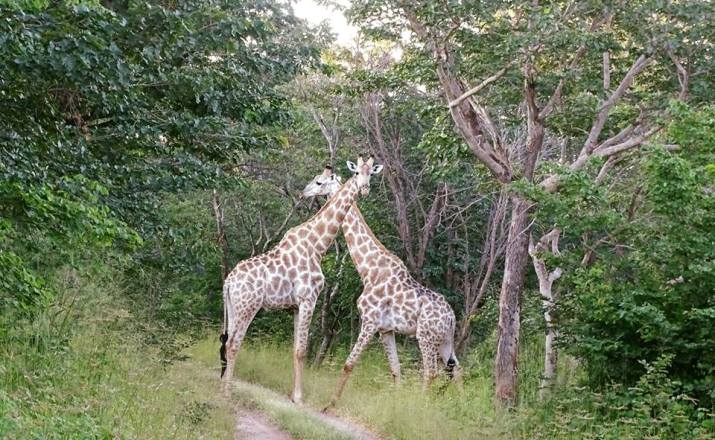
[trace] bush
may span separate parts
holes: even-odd
[[[666,355],[661,357],[652,364],[642,363],[646,373],[639,378],[635,386],[628,388],[613,384],[600,393],[577,387],[568,387],[562,390],[544,407],[536,410],[522,422],[522,436],[535,439],[715,439],[715,414],[697,406],[694,399],[678,392],[681,384],[669,378],[668,371],[674,357]]]
[[[634,174],[639,182],[635,193],[616,194],[610,199],[598,192],[590,200],[593,216],[564,222],[565,232],[581,231],[585,223],[590,237],[603,237],[594,262],[586,267],[580,265],[581,254],[574,252],[563,258],[572,267],[560,282],[565,295],[559,310],[564,346],[570,353],[583,360],[590,385],[604,387],[615,381],[632,387],[647,370],[643,361],[653,365],[665,355],[670,360],[668,374],[678,392],[693,396],[705,409],[715,404],[715,302],[715,247],[713,243],[713,226],[715,222],[715,195],[707,169],[711,164],[715,143],[711,130],[713,110],[680,110],[685,114],[675,120],[668,133],[669,138],[680,145],[680,150],[672,153],[659,148],[650,151]],[[598,216],[615,220],[599,221]],[[690,124],[685,131],[681,124]],[[684,131],[689,137],[680,137]]]

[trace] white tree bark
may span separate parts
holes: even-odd
[[[562,274],[562,268],[556,267],[552,272],[547,269],[544,258],[544,252],[549,252],[549,243],[551,247],[550,252],[554,255],[559,256],[558,243],[560,230],[555,228],[542,237],[536,245],[531,237],[529,245],[529,251],[539,282],[539,289],[542,300],[543,312],[546,325],[544,364],[544,369],[540,385],[539,396],[541,400],[545,399],[550,393],[556,378],[558,357],[558,351],[555,345],[558,335],[558,330],[554,321],[554,309],[557,298],[552,285]]]

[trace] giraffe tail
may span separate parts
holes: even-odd
[[[449,378],[453,380],[455,376],[454,371],[455,373],[455,367],[457,367],[458,363],[455,356],[453,354],[449,359],[446,364],[446,371]]]
[[[453,317],[450,321],[451,327],[451,331],[447,338],[447,341],[441,349],[442,357],[446,367],[445,369],[449,379],[459,381],[459,362],[456,356],[454,348],[454,335],[455,321]]]
[[[226,352],[227,348],[226,345],[228,338],[228,309],[229,305],[227,303],[229,299],[229,294],[224,286],[224,295],[223,327],[223,331],[219,337],[221,344],[219,352],[220,357],[221,369],[221,373],[220,377],[223,378],[225,371],[227,367],[227,361]]]
[[[220,334],[219,338],[221,345],[219,352],[220,356],[221,368],[221,378],[223,378],[227,366],[226,347],[226,343],[228,339],[228,334],[229,333],[225,332]]]

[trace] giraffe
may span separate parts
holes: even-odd
[[[416,336],[422,357],[424,388],[428,387],[437,374],[438,356],[444,363],[449,377],[454,379],[455,373],[459,374],[459,365],[454,349],[455,314],[443,296],[421,285],[411,276],[404,263],[382,245],[365,222],[357,205],[353,203],[342,224],[350,255],[357,269],[364,287],[358,301],[358,307],[361,317],[361,329],[358,339],[345,363],[335,392],[326,410],[336,404],[357,361],[373,335],[379,331],[386,352],[391,373],[396,384],[400,384],[400,367],[395,340],[395,333]],[[317,190],[309,184],[306,188],[306,195],[329,195],[340,190],[340,181],[334,179]],[[324,173],[332,173],[327,168]]]
[[[226,277],[223,288],[224,308],[224,331],[220,338],[222,359],[222,390],[228,392],[238,351],[249,325],[260,309],[294,308],[294,347],[293,360],[294,366],[292,400],[297,403],[302,403],[302,374],[307,345],[309,325],[317,298],[323,287],[324,279],[320,264],[322,258],[332,243],[346,214],[360,193],[364,196],[368,194],[371,175],[379,173],[383,165],[375,165],[372,157],[365,161],[359,156],[357,164],[347,161],[348,169],[354,174],[310,220],[289,230],[276,247],[265,253],[240,262]],[[336,178],[331,170],[327,170],[311,182],[315,188]]]

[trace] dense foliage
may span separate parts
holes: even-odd
[[[144,399],[123,407],[96,399],[109,388],[127,400],[148,380],[169,397],[180,391],[166,388],[162,371],[184,371],[182,350],[221,325],[221,286],[224,275],[236,262],[269,250],[288,228],[309,218],[325,200],[301,200],[299,190],[329,163],[344,177],[343,163],[361,153],[374,154],[386,169],[359,206],[378,239],[404,261],[416,279],[444,295],[456,311],[459,358],[465,369],[466,395],[448,391],[419,401],[419,415],[444,419],[451,435],[541,438],[712,438],[715,397],[715,109],[712,96],[713,54],[706,24],[714,9],[709,2],[432,2],[354,1],[347,14],[367,37],[351,50],[331,45],[325,27],[311,27],[295,16],[290,2],[261,0],[97,1],[48,2],[11,1],[0,5],[0,347],[0,435],[63,438],[87,434],[98,437],[146,435],[149,423],[180,430],[204,429],[209,406],[185,399],[206,397],[194,386],[179,399],[186,408],[167,406],[142,422]],[[499,306],[513,195],[528,200],[532,243],[556,228],[561,234],[556,248],[531,255],[559,272],[551,302],[543,300],[538,276],[529,263],[520,308],[519,408],[502,419],[492,404]],[[334,374],[361,327],[355,303],[363,287],[340,237],[322,261],[327,284],[315,310],[310,337],[314,374]],[[454,74],[469,87],[503,69],[501,75],[472,98],[494,122],[497,132],[483,132],[508,153],[511,176],[505,180],[478,158],[445,102],[439,58],[433,57],[434,41],[444,42]],[[248,331],[260,357],[253,364],[276,362],[276,371],[250,373],[270,386],[286,365],[270,350],[288,351],[294,327],[288,311],[261,311]],[[575,167],[599,111],[640,55],[650,63],[611,109],[596,136],[599,142],[649,135],[613,155],[592,155]],[[415,418],[384,406],[381,352],[366,356],[364,379],[355,391],[376,407],[368,410],[400,439],[416,433],[384,417]],[[524,89],[543,108],[555,92],[533,176],[524,173],[530,129]],[[544,331],[555,328],[560,358],[555,390],[549,401],[537,402],[544,361]],[[401,359],[410,373],[420,357],[412,340],[399,339]],[[393,396],[412,403],[410,386]],[[553,311],[554,321],[545,326],[544,311]],[[550,178],[558,180],[556,190],[543,184]],[[132,412],[123,426],[117,414]]]
[[[601,244],[596,250],[596,261],[588,267],[576,267],[563,288],[569,290],[563,312],[567,345],[572,353],[586,361],[590,381],[602,385],[613,381],[632,385],[644,371],[644,362],[654,362],[665,355],[670,361],[667,367],[672,379],[680,385],[678,391],[698,398],[708,407],[715,397],[713,346],[715,299],[711,293],[715,291],[714,218],[713,178],[711,171],[715,141],[713,137],[713,109],[709,107],[699,111],[680,109],[666,136],[680,147],[672,153],[657,147],[636,165],[628,184],[633,186],[609,197],[606,191],[590,192],[582,187],[565,206],[559,207],[561,213],[577,211],[579,203],[587,204],[594,214],[583,217],[558,215],[556,222],[575,240],[585,231],[599,234]]]
[[[0,121],[3,239],[9,241],[3,258],[15,266],[12,277],[28,277],[10,243],[24,242],[23,235],[37,233],[55,240],[73,235],[107,244],[113,240],[136,241],[127,225],[145,239],[166,233],[157,211],[163,194],[189,191],[237,179],[235,171],[249,150],[281,145],[281,127],[289,119],[285,98],[275,87],[317,62],[319,40],[282,3],[248,2],[183,2],[165,7],[160,4],[138,3],[116,10],[60,2],[32,11],[2,8],[0,102],[4,110]]]

